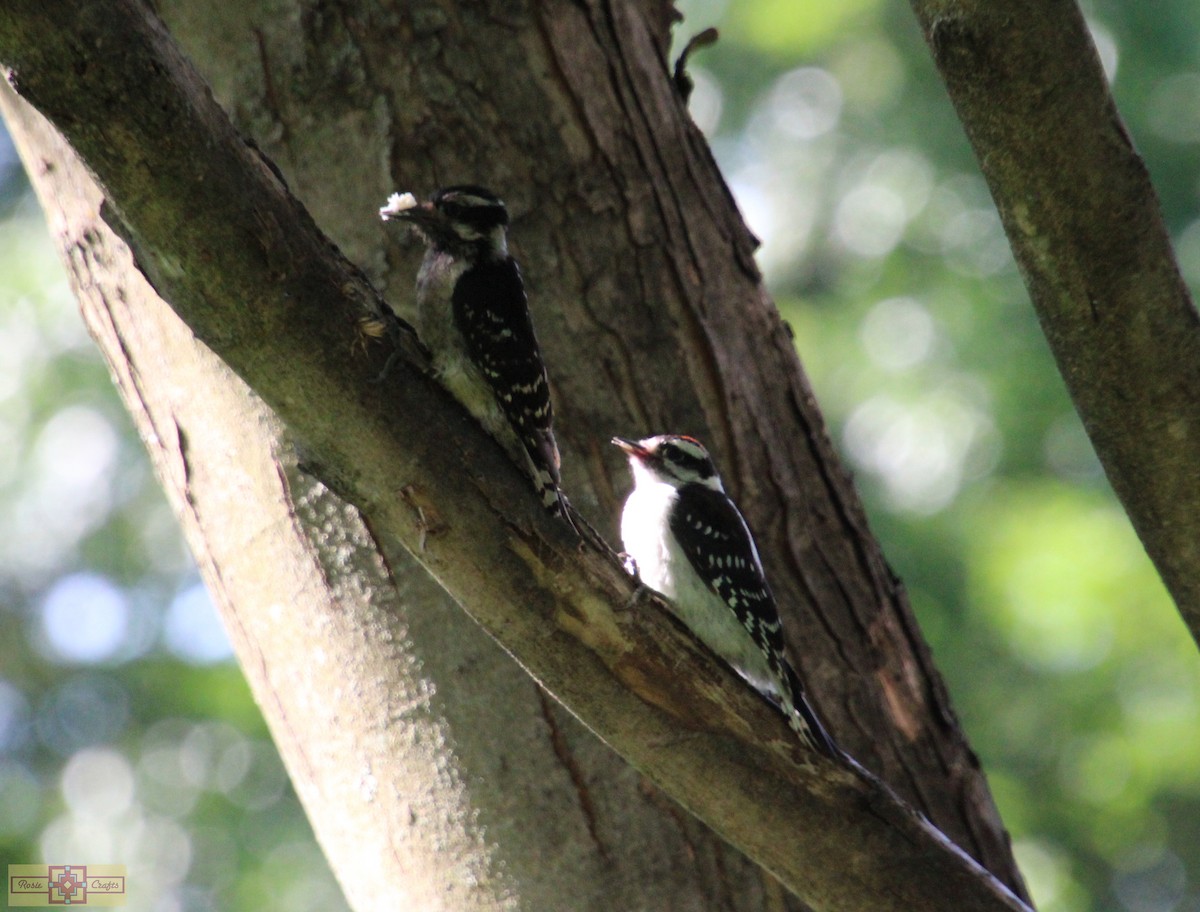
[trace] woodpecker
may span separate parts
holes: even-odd
[[[438,190],[429,202],[419,203],[411,193],[393,194],[380,212],[381,219],[406,221],[423,239],[427,247],[416,284],[418,334],[430,351],[435,376],[530,475],[546,509],[566,516],[566,504],[560,490],[560,455],[552,429],[553,416],[546,371],[535,334],[518,262],[508,253],[506,232],[510,219],[504,202],[491,191],[475,185],[455,185]]]
[[[832,757],[841,755],[810,706],[797,676],[785,658],[782,631],[776,603],[767,583],[754,540],[741,513],[726,493],[709,453],[696,439],[687,436],[663,435],[637,440],[616,437],[611,441],[628,455],[635,487],[626,500],[621,519],[621,535],[626,553],[632,558],[641,582],[666,598],[677,616],[695,635],[784,713],[796,734],[813,749]]]

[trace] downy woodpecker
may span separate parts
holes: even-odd
[[[434,371],[439,380],[529,474],[547,510],[567,515],[560,489],[560,456],[552,429],[553,416],[546,371],[534,331],[519,266],[508,251],[505,233],[510,220],[504,202],[486,188],[459,184],[438,190],[429,202],[419,203],[410,193],[393,194],[380,212],[381,219],[406,221],[428,245],[417,279],[417,331],[431,352]]]
[[[687,436],[664,435],[635,440],[616,437],[611,441],[628,455],[635,487],[627,498],[621,518],[621,535],[626,552],[633,560],[642,583],[667,598],[678,618],[703,642],[784,713],[794,731],[813,749],[836,758],[840,753],[808,703],[798,677],[785,658],[782,631],[776,603],[768,585],[752,535],[738,508],[725,492],[710,455],[698,441]]]

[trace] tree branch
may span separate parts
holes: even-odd
[[[868,776],[802,755],[782,719],[715,663],[659,611],[613,612],[628,599],[633,587],[609,554],[579,546],[563,525],[544,516],[517,469],[435,384],[407,363],[381,388],[369,383],[379,365],[356,355],[358,318],[383,306],[361,275],[320,233],[271,168],[237,133],[155,19],[132,1],[61,4],[14,0],[0,9],[0,55],[17,90],[60,129],[102,185],[141,269],[191,329],[267,402],[301,442],[310,463],[363,510],[377,534],[403,544],[481,624],[582,720],[680,802],[818,909],[1023,909],[1018,900]],[[415,509],[399,493],[408,488],[437,511],[439,533],[427,536]]]
[[[1200,405],[1200,319],[1177,267],[1150,178],[1117,112],[1082,15],[1073,0],[1011,0],[1007,2],[911,0],[933,56],[989,184],[1013,250],[1059,368],[1107,475],[1198,644],[1200,640]]]

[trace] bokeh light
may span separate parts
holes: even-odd
[[[88,672],[76,672],[51,685],[41,696],[36,707],[35,724],[38,738],[42,745],[63,757],[68,757],[80,749],[113,741],[124,732],[131,719],[130,695],[123,682],[116,675]]]
[[[164,636],[167,647],[172,653],[193,664],[209,664],[232,659],[232,648],[205,587],[198,582],[181,591],[173,600],[168,607],[164,621]]]
[[[97,663],[113,658],[123,645],[129,622],[129,610],[125,594],[105,578],[92,573],[78,573],[61,578],[50,587],[42,606],[41,641],[53,657],[70,662],[83,663]]]

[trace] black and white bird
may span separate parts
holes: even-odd
[[[667,598],[678,618],[703,642],[784,713],[794,731],[813,749],[836,758],[840,753],[808,703],[799,680],[785,657],[783,636],[777,606],[767,582],[753,538],[742,515],[727,493],[707,451],[694,437],[663,435],[637,440],[615,437],[612,442],[628,455],[635,487],[627,498],[621,518],[621,535],[626,553],[633,559],[640,582]]]
[[[403,220],[418,232],[428,246],[417,278],[417,331],[431,354],[434,372],[441,382],[530,475],[546,509],[565,515],[565,503],[560,490],[560,455],[552,429],[553,415],[546,370],[538,345],[518,264],[508,251],[506,233],[510,218],[502,200],[489,190],[470,184],[440,188],[428,202],[419,203],[411,193],[393,194],[379,213],[384,220]]]

